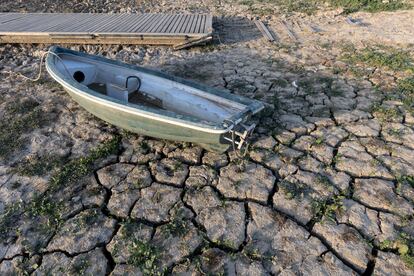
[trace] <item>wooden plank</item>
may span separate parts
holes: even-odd
[[[158,26],[159,27],[155,29],[154,32],[159,32],[157,33],[163,32],[163,30],[167,29],[170,24],[174,21],[175,17],[174,15],[169,15],[167,19],[164,21],[162,25]]]
[[[147,28],[153,24],[154,24],[154,18],[156,18],[156,15],[152,14],[150,16],[147,21],[137,26],[138,27],[134,29],[134,32],[144,32]]]
[[[142,24],[143,24],[149,19],[151,15],[150,14],[146,14],[142,16],[140,16],[140,18],[135,21],[126,31],[127,32],[134,32],[135,29]]]
[[[178,17],[179,17],[177,21],[176,20],[173,26],[172,24],[172,26],[168,28],[166,32],[171,33],[175,33],[175,31],[184,19],[184,15],[182,14],[178,15]]]
[[[151,33],[154,32],[159,28],[159,27],[163,25],[165,21],[167,21],[170,17],[171,16],[167,14],[162,16],[156,21],[158,21],[157,24],[156,24],[147,31]]]
[[[1,25],[4,26],[8,28],[18,29],[19,28],[22,26],[27,26],[27,24],[31,24],[29,23],[38,20],[38,17],[36,16],[26,16],[24,17],[19,19],[15,21],[10,21],[4,24]]]
[[[105,29],[113,24],[117,24],[116,23],[119,19],[119,15],[115,14],[111,14],[111,16],[107,18],[103,17],[102,16],[101,21],[96,21],[86,30],[84,31],[89,32],[98,33],[102,31],[105,31]]]
[[[81,19],[81,15],[80,17],[79,14],[72,14],[69,16],[65,16],[59,23],[52,26],[46,28],[40,31],[47,32],[58,29],[62,26],[64,26],[74,21],[77,22]]]
[[[159,21],[163,19],[166,15],[161,15],[161,17],[158,15],[154,14],[151,20],[152,21],[147,24],[148,25],[143,26],[143,28],[142,32],[146,32],[150,33],[150,30],[159,23]]]
[[[25,20],[23,19],[29,15],[24,14],[26,15],[22,15],[14,17],[14,16],[12,17],[4,18],[1,23],[2,24],[6,24],[14,21]]]
[[[211,15],[207,14],[209,15],[206,15],[206,22],[205,24],[203,33],[212,33],[213,30],[212,25],[212,19],[213,19]]]
[[[199,32],[195,30],[199,28],[198,27],[200,23],[202,15],[196,15],[196,18],[190,31],[192,33],[194,33]]]
[[[183,32],[185,29],[188,23],[188,22],[191,18],[191,16],[187,14],[186,13],[184,21],[182,22],[181,26],[179,26],[175,32],[176,33],[183,33]]]
[[[68,29],[65,28],[67,28],[66,25],[61,26],[69,32],[73,31],[80,32],[88,32],[88,30],[92,29],[96,29],[96,26],[100,25],[104,22],[103,19],[104,19],[103,16],[97,14],[97,15],[90,16],[88,19],[89,20],[83,21],[85,17],[81,17],[81,19],[83,22],[83,24],[79,25],[74,28],[68,27]],[[106,18],[107,21],[110,18]]]
[[[201,14],[200,17],[200,21],[196,30],[194,31],[197,33],[202,33],[204,29],[205,19],[205,14]]]
[[[76,29],[86,23],[91,18],[81,16],[81,17],[71,24],[62,24],[52,28],[47,31],[49,32],[69,32],[74,29]]]
[[[120,31],[118,30],[124,31],[130,27],[136,20],[138,18],[140,18],[140,16],[136,16],[135,14],[126,14],[125,16],[120,23],[121,24],[115,24],[105,31],[114,32]]]
[[[266,26],[265,26],[263,22],[259,20],[254,20],[254,22],[259,30],[262,32],[263,36],[267,38],[268,41],[273,42],[275,41],[275,39]]]
[[[23,18],[27,16],[23,14],[19,15],[14,15],[16,14],[9,15],[5,14],[7,15],[3,17],[0,20],[0,24],[5,24],[9,22],[18,20]]]
[[[182,45],[176,47],[186,47],[186,45],[193,45],[206,40],[206,35],[203,31],[207,22],[207,16],[202,14],[97,14],[77,14],[75,13],[63,14],[56,13],[52,14],[35,13],[37,14],[0,13],[0,43],[64,43],[115,44],[123,43],[134,44],[177,45]]]
[[[184,28],[184,33],[191,33],[191,30],[195,20],[196,20],[196,16],[191,15],[191,17],[185,29]]]
[[[179,19],[179,15],[172,15],[169,22],[163,26],[160,30],[157,30],[157,31],[162,33],[167,32],[168,29],[173,26],[178,19]]]
[[[46,18],[42,18],[42,20],[29,24],[26,25],[22,27],[16,28],[12,28],[16,31],[22,30],[25,31],[40,31],[46,28],[55,24],[61,20],[59,15],[55,15],[55,16],[49,18],[49,20],[43,20]]]

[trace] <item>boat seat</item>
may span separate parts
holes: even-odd
[[[107,82],[106,87],[107,85],[107,95],[116,99],[120,100],[125,103],[127,103],[131,95],[138,91],[139,87],[140,89],[141,82],[139,78],[135,76],[126,77],[122,75],[118,75],[114,77],[114,82]]]
[[[108,96],[119,100],[125,103],[128,103],[129,95],[136,91],[133,91],[129,92],[125,87],[121,87],[116,84],[107,82],[109,83],[106,84],[107,94]]]
[[[135,76],[131,76],[117,75],[112,82],[114,84],[120,87],[125,87],[126,90],[128,90],[128,92],[133,92],[139,89],[141,83],[139,78]]]

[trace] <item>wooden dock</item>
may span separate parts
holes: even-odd
[[[113,14],[87,13],[0,13],[0,43],[56,43],[91,44],[136,44],[159,45],[170,45],[177,49],[205,42],[212,39],[212,16],[208,14]]]

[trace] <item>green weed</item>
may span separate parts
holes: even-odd
[[[165,273],[161,271],[157,265],[157,261],[160,257],[159,253],[156,248],[148,243],[135,239],[133,239],[129,244],[128,249],[130,256],[127,262],[129,264],[140,268],[144,275],[162,275]]]
[[[400,185],[402,184],[406,184],[412,186],[410,187],[414,188],[414,176],[410,175],[404,175],[399,177],[398,176],[397,180]]]
[[[327,219],[327,220],[335,222],[336,216],[344,210],[343,204],[343,200],[346,196],[338,195],[334,195],[334,196],[326,200],[316,200],[312,202],[312,209],[314,214],[317,219]]]
[[[188,222],[187,222],[180,218],[174,218],[171,222],[166,225],[166,229],[165,227],[167,233],[173,236],[177,236],[181,237],[185,236],[188,232],[189,228],[188,227]]]
[[[359,11],[375,12],[388,11],[393,11],[401,9],[409,8],[409,5],[400,0],[391,0],[387,1],[379,0],[328,0],[329,4],[334,7],[340,7],[344,8],[344,13],[351,13]]]
[[[412,112],[414,109],[414,77],[410,77],[399,81],[398,83],[397,90],[397,94],[403,103],[406,108]]]
[[[17,113],[9,113],[5,115],[0,125],[0,157],[5,157],[9,155],[15,151],[23,146],[27,139],[23,137],[24,134],[29,132],[34,129],[38,128],[46,124],[47,118],[39,107],[34,105],[30,105],[32,106],[18,107],[17,109],[11,108],[11,112],[15,111]],[[19,112],[23,112],[23,114],[18,114]]]
[[[412,58],[409,52],[402,50],[390,47],[378,46],[372,46],[364,49],[360,51],[355,51],[355,49],[351,51],[347,51],[342,57],[343,60],[351,64],[357,64],[362,63],[368,66],[375,67],[385,68],[390,69],[394,71],[409,71],[414,72],[414,67]]]
[[[15,224],[23,214],[32,218],[38,218],[42,217],[47,219],[47,223],[41,226],[48,229],[52,229],[62,222],[61,213],[63,206],[63,202],[55,199],[53,195],[57,190],[63,186],[80,180],[80,178],[85,176],[93,171],[93,163],[98,160],[107,156],[117,151],[121,138],[118,134],[115,137],[93,150],[91,152],[88,156],[79,158],[71,161],[65,165],[56,173],[52,177],[49,184],[49,189],[45,194],[35,196],[33,200],[25,205],[19,202],[6,207],[4,214],[0,218],[0,238],[6,239],[7,236],[15,230]]]
[[[309,191],[309,189],[305,184],[299,183],[294,183],[287,181],[282,181],[281,186],[284,192],[285,196],[286,199],[290,200],[301,196],[305,193]]]
[[[387,107],[380,105],[377,104],[372,107],[371,111],[376,118],[382,122],[386,122],[398,120],[402,115],[401,111],[398,108],[394,107]]]
[[[90,264],[89,260],[85,259],[80,259],[82,260],[79,260],[75,263],[73,265],[71,269],[74,275],[84,275],[87,269],[90,265]]]
[[[18,174],[29,176],[42,176],[51,171],[55,169],[64,163],[65,159],[59,156],[47,155],[37,159],[35,158],[26,159],[21,162],[15,170]]]
[[[64,184],[72,183],[78,180],[82,177],[87,175],[93,171],[93,165],[96,160],[103,158],[117,152],[121,139],[121,135],[117,135],[109,141],[103,143],[102,145],[97,148],[92,150],[88,156],[79,158],[71,161],[64,166],[59,172],[52,177],[51,183],[51,187],[55,188],[60,187]]]

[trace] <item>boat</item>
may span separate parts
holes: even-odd
[[[255,128],[255,124],[249,122],[252,116],[264,108],[264,104],[259,101],[240,96],[218,89],[170,75],[157,70],[137,66],[56,46],[52,46],[49,50],[45,60],[47,72],[61,85],[78,104],[97,117],[109,123],[132,132],[144,135],[163,139],[196,143],[209,151],[222,152],[226,151],[231,147],[239,152],[245,148],[248,138]]]

